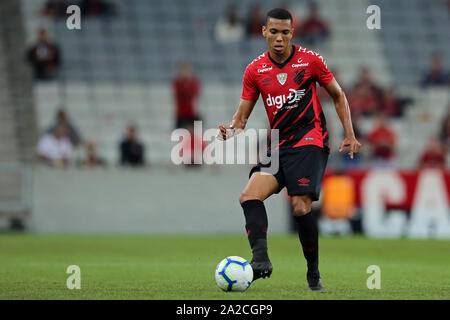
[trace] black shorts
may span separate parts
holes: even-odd
[[[322,182],[328,160],[329,152],[322,148],[312,145],[305,146],[277,151],[279,158],[279,167],[277,173],[267,169],[271,167],[271,163],[266,164],[258,163],[250,172],[249,179],[254,172],[266,172],[274,175],[278,182],[280,187],[276,193],[278,193],[286,186],[289,196],[300,195],[310,195],[313,201],[319,200]],[[272,152],[272,157],[277,155]]]

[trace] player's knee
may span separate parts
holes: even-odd
[[[311,206],[306,203],[302,202],[297,202],[293,207],[293,215],[296,216],[301,216],[305,215],[311,211]]]
[[[261,199],[257,196],[244,193],[242,193],[239,198],[239,203],[241,204],[249,200],[259,200],[263,201],[263,199]]]

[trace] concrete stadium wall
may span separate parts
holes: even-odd
[[[127,170],[114,168],[94,170],[54,170],[43,168],[37,168],[34,173],[33,186],[33,211],[30,224],[31,230],[38,232],[77,233],[155,233],[188,234],[245,233],[243,212],[238,202],[239,195],[247,183],[249,168],[245,166],[223,166],[214,168],[209,167],[188,170],[176,167],[156,167],[140,170]],[[287,232],[289,224],[286,199],[283,193],[266,200],[266,207],[268,212],[270,232],[279,233]]]

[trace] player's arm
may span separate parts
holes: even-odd
[[[361,145],[356,138],[354,132],[352,124],[350,110],[346,96],[342,89],[334,78],[324,87],[330,96],[333,100],[335,107],[337,113],[339,117],[345,132],[345,137],[344,141],[340,144],[339,152],[343,152],[344,148],[348,148],[349,154],[352,159],[354,154],[359,152]]]
[[[219,127],[219,132],[217,138],[221,140],[225,140],[237,134],[238,134],[244,130],[247,123],[249,117],[257,101],[241,99],[239,105],[238,109],[232,118],[229,126],[221,125]]]

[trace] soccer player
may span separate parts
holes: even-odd
[[[262,34],[267,39],[268,50],[252,61],[245,70],[243,81],[243,90],[239,106],[231,121],[230,126],[220,125],[217,139],[225,140],[243,131],[243,130],[260,94],[262,96],[272,131],[279,130],[279,145],[268,153],[273,157],[276,152],[279,158],[279,171],[273,174],[268,173],[263,170],[271,165],[259,163],[250,171],[249,180],[241,195],[239,200],[244,212],[246,222],[245,226],[253,256],[251,263],[254,273],[254,279],[270,277],[272,270],[267,248],[267,237],[268,219],[263,201],[273,194],[279,193],[285,186],[292,200],[293,213],[298,226],[298,233],[304,256],[307,262],[307,280],[309,290],[323,290],[318,265],[318,230],[317,223],[311,213],[311,203],[319,198],[321,185],[329,154],[328,135],[324,114],[317,96],[316,82],[324,87],[333,100],[338,115],[345,131],[345,138],[341,144],[339,151],[346,151],[353,160],[353,154],[359,152],[361,145],[356,138],[352,127],[350,111],[345,94],[328,68],[322,56],[305,48],[290,43],[293,36],[292,15],[286,10],[277,8],[267,12],[266,23],[262,28]]]

